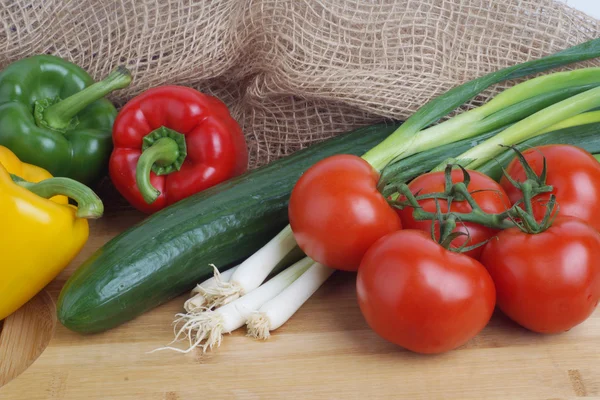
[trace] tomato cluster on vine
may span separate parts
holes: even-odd
[[[379,174],[362,158],[346,155],[330,157],[316,164],[303,175],[292,192],[289,210],[290,224],[300,248],[315,261],[336,269],[357,271],[357,294],[359,307],[368,325],[380,336],[407,349],[421,353],[438,353],[454,349],[468,342],[487,325],[496,307],[517,323],[530,330],[541,333],[557,333],[569,330],[585,321],[594,312],[600,298],[600,197],[600,163],[584,149],[566,145],[548,145],[517,152],[499,183],[479,172],[453,168],[421,175],[408,184],[399,183],[397,196],[385,197],[378,191]]]

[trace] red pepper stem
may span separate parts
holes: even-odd
[[[158,139],[149,147],[144,150],[138,161],[136,169],[136,181],[139,190],[147,204],[152,204],[160,195],[160,191],[153,186],[150,181],[150,173],[154,165],[163,166],[167,166],[176,162],[180,157],[180,146],[175,140],[169,137],[163,137]]]
[[[109,74],[104,80],[97,82],[74,94],[46,108],[43,112],[43,118],[49,128],[60,130],[68,127],[72,118],[93,102],[98,100],[115,90],[124,88],[128,86],[132,79],[130,72],[124,66],[120,66]]]
[[[41,197],[48,199],[55,196],[62,195],[66,196],[74,200],[77,204],[77,209],[76,216],[79,218],[94,219],[99,218],[103,215],[104,209],[103,203],[93,190],[79,182],[69,178],[59,177],[50,178],[36,183],[27,181],[15,175],[10,174],[14,183]]]

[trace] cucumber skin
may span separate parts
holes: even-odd
[[[109,241],[80,266],[65,284],[59,296],[57,307],[58,320],[68,329],[82,333],[93,333],[108,330],[133,319],[183,293],[212,275],[214,263],[220,270],[228,268],[252,254],[278,233],[288,222],[287,205],[292,188],[303,172],[318,161],[334,154],[350,154],[361,155],[379,143],[400,126],[391,123],[370,126],[327,140],[192,196],[158,212]]]

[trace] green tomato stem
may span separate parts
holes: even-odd
[[[431,193],[416,197],[411,191],[408,185],[404,183],[397,184],[397,191],[403,199],[389,201],[393,206],[402,207],[408,206],[413,208],[413,219],[418,220],[438,221],[440,225],[440,243],[447,248],[452,240],[462,233],[451,232],[456,228],[456,221],[475,223],[487,227],[500,230],[515,227],[529,233],[540,233],[550,226],[555,205],[555,200],[552,195],[549,202],[546,215],[540,224],[536,221],[533,215],[531,199],[538,194],[552,192],[552,187],[545,184],[544,179],[536,176],[532,176],[522,183],[509,179],[523,194],[523,200],[515,204],[504,212],[496,214],[489,214],[482,210],[469,191],[468,186],[470,179],[468,171],[461,167],[464,174],[463,182],[452,183],[451,177],[453,165],[448,165],[445,171],[445,188],[443,193]],[[471,212],[467,213],[448,212],[443,215],[439,202],[443,198],[449,205],[454,201],[466,201],[471,207]],[[436,207],[436,213],[427,212],[420,207],[419,200],[435,199]],[[513,149],[519,156],[525,168],[533,173],[530,167],[522,156],[517,150]],[[524,202],[525,210],[520,207]],[[432,224],[432,236],[434,235]]]
[[[469,213],[456,213],[454,212],[441,215],[441,222],[446,222],[450,217],[463,222],[471,222],[495,229],[505,229],[516,226],[513,221],[508,218],[510,214],[508,210],[499,214],[488,214],[484,212],[478,206]],[[414,219],[419,221],[428,220],[434,221],[440,218],[440,215],[423,210],[418,201],[423,199],[414,196],[407,184],[402,184],[397,188],[400,195],[404,196],[409,206],[413,208],[413,215]],[[455,185],[453,189],[455,192],[461,194],[470,203],[474,200],[464,185]]]

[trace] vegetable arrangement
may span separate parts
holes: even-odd
[[[156,213],[108,242],[78,268],[64,286],[58,300],[58,318],[69,329],[84,333],[104,331],[119,325],[177,296],[210,277],[214,270],[211,264],[219,266],[234,266],[260,248],[287,223],[287,201],[294,183],[305,170],[321,159],[338,153],[361,154],[381,141],[398,126],[379,125],[361,129],[349,134],[336,137],[191,196]],[[274,260],[270,270],[285,259]]]
[[[137,209],[151,215],[104,245],[78,268],[62,289],[58,302],[58,319],[69,329],[83,333],[100,332],[117,326],[193,288],[182,313],[176,315],[176,341],[187,340],[187,348],[165,347],[185,352],[219,346],[223,335],[246,325],[249,336],[264,339],[285,323],[336,270],[357,271],[357,303],[368,325],[383,338],[418,353],[437,353],[452,350],[473,338],[486,326],[496,306],[515,322],[540,333],[559,333],[581,324],[592,314],[600,298],[600,267],[593,262],[600,254],[600,164],[594,155],[600,152],[600,68],[584,68],[538,76],[505,90],[481,106],[438,122],[491,85],[600,56],[600,38],[549,56],[491,73],[455,88],[426,104],[404,123],[372,125],[329,140],[258,169],[247,172],[248,152],[241,129],[221,100],[182,86],[163,86],[147,90],[130,100],[119,112],[103,96],[128,85],[132,78],[122,66],[96,84],[81,68],[53,56],[36,56],[11,64],[0,75],[0,145],[0,179],[7,189],[1,198],[7,218],[21,220],[2,240],[11,248],[28,245],[23,228],[39,231],[40,250],[17,260],[14,250],[3,252],[0,265],[20,264],[22,270],[1,269],[0,291],[12,297],[0,311],[0,319],[9,315],[43,288],[81,250],[89,233],[86,219],[102,216],[102,203],[89,187],[107,171],[117,190]],[[39,77],[40,86],[23,84],[31,73]],[[45,264],[35,283],[24,278]],[[16,205],[26,201],[37,212],[26,213]],[[55,241],[67,234],[73,238],[59,247]],[[53,219],[51,226],[42,224],[42,215]]]
[[[541,333],[557,333],[568,330],[585,321],[595,309],[600,298],[600,267],[592,259],[600,250],[600,233],[586,220],[574,217],[568,211],[560,210],[553,194],[544,202],[545,210],[542,218],[536,218],[532,205],[539,195],[550,193],[555,189],[546,182],[547,171],[544,165],[538,177],[522,155],[518,153],[516,160],[527,173],[523,180],[515,180],[506,173],[507,181],[522,193],[506,210],[495,214],[485,212],[471,194],[469,171],[463,169],[464,179],[454,184],[450,164],[445,173],[447,180],[444,190],[433,195],[426,194],[422,197],[469,203],[469,212],[450,212],[443,214],[438,201],[435,213],[425,211],[407,185],[401,183],[397,188],[402,195],[398,204],[415,208],[412,217],[418,220],[434,220],[440,224],[439,244],[446,249],[457,235],[470,235],[469,229],[465,232],[456,231],[457,220],[503,230],[484,244],[480,260],[486,275],[492,279],[496,290],[488,289],[486,297],[497,295],[497,304],[511,319],[529,329]],[[422,296],[413,294],[409,304],[374,291],[370,273],[378,273],[366,255],[359,270],[358,291],[363,313],[375,331],[383,335],[380,327],[370,322],[372,315],[395,311],[405,314],[427,315],[416,322],[415,326],[425,325],[425,331],[419,331],[417,344],[408,339],[415,337],[411,329],[405,337],[401,334],[388,339],[409,349],[426,353],[450,350],[472,338],[478,331],[461,336],[462,343],[452,341],[452,334],[441,338],[426,339],[427,330],[433,324],[443,324],[448,305],[454,305],[457,299],[466,299],[473,291],[465,282],[466,268],[461,271],[462,277],[451,276],[432,271],[431,251],[413,257],[413,267],[400,271],[418,280],[409,286],[411,292],[424,285],[427,290],[421,290]],[[477,319],[477,312],[461,313],[465,308],[459,304],[451,313],[458,328],[466,326],[475,319],[480,323],[484,318]],[[403,288],[409,278],[397,279],[403,284],[399,291],[400,295],[410,290]],[[564,178],[575,177],[579,172],[563,171]],[[493,193],[497,190],[490,186],[473,192],[478,194],[483,190]],[[380,284],[391,275],[379,272]],[[371,298],[378,300],[383,305],[376,309]],[[443,299],[442,304],[432,304],[431,299]],[[583,198],[580,203],[584,208],[587,199]],[[444,332],[453,332],[451,324]],[[596,163],[595,169],[600,172],[600,164]],[[444,266],[453,265],[447,259]],[[377,244],[387,241],[385,236]],[[388,268],[399,268],[397,264]]]
[[[360,158],[351,156],[330,157],[312,166],[299,180],[292,191],[289,206],[290,225],[242,264],[225,280],[220,278],[208,287],[198,286],[198,296],[203,299],[204,308],[189,309],[177,322],[186,321],[179,332],[189,339],[189,351],[199,345],[205,350],[221,343],[221,333],[194,323],[231,302],[242,301],[259,289],[275,262],[298,245],[315,264],[311,268],[312,274],[300,277],[286,289],[271,292],[271,305],[279,304],[278,315],[291,316],[330,275],[327,269],[358,270],[358,296],[362,311],[372,328],[386,338],[415,351],[429,353],[450,350],[468,341],[487,324],[496,303],[495,283],[484,265],[476,260],[493,240],[514,226],[530,235],[545,235],[552,226],[556,197],[551,197],[552,210],[544,214],[542,221],[537,221],[532,211],[531,199],[555,189],[545,183],[547,170],[535,179],[528,174],[522,197],[512,203],[503,187],[477,171],[465,171],[463,182],[454,182],[461,174],[448,169],[442,174],[435,171],[455,158],[454,163],[484,167],[496,155],[509,151],[503,146],[521,143],[541,135],[561,137],[562,130],[597,122],[597,115],[589,111],[598,106],[598,69],[592,68],[548,75],[529,80],[503,92],[486,104],[434,126],[426,127],[492,83],[527,72],[537,72],[551,65],[546,59],[500,71],[454,89],[423,107],[384,141]],[[425,167],[433,170],[411,182],[418,199],[404,183],[416,177],[406,175],[393,165],[452,142],[441,163]],[[262,307],[256,304],[256,314],[249,315],[247,323],[250,336],[265,338],[282,323],[272,324]],[[400,219],[391,213],[399,195],[412,196],[412,212],[400,207]],[[593,283],[587,296],[592,302],[600,295],[597,282],[600,276],[593,270],[589,275]],[[476,145],[467,146],[462,154],[456,150],[465,143],[455,143],[478,136],[488,136]],[[388,168],[395,170],[393,179],[381,179]],[[385,251],[399,246],[406,251],[392,251],[389,260]],[[511,182],[521,191],[524,187],[511,177]],[[391,325],[385,323],[390,317],[399,322]],[[572,52],[579,55],[577,50],[569,49],[558,57]],[[456,285],[456,293],[443,293]],[[432,238],[428,237],[424,229],[431,229]],[[454,193],[454,183],[463,190]],[[398,193],[399,184],[403,185],[403,193]],[[444,322],[443,316],[454,316]]]
[[[507,79],[512,79],[590,57],[598,56],[598,42],[591,41],[545,58],[514,66],[482,77],[453,89],[422,107],[383,142],[370,150],[362,157],[377,170],[381,170],[390,163],[442,145],[475,136],[488,129],[499,128],[511,124],[512,130],[520,134],[533,129],[529,119],[545,109],[549,101],[564,101],[564,96],[584,94],[594,90],[597,85],[600,69],[592,68],[563,73],[558,73],[530,80],[505,91],[485,105],[437,125],[426,128],[489,86]],[[293,249],[295,240],[289,230],[282,232],[268,245],[253,255],[236,270],[228,282],[210,291],[211,304],[223,304],[256,288],[264,279],[278,258],[278,254],[285,254]],[[576,115],[575,110],[583,107],[580,102],[576,102],[576,107],[560,114],[565,118]],[[484,149],[489,147],[491,138],[475,148]],[[551,130],[553,123],[544,122],[542,127]],[[524,107],[517,112],[510,112],[524,103]],[[526,119],[523,109],[533,113]],[[591,102],[589,94],[582,103]],[[361,238],[344,238],[349,242]],[[449,153],[446,157],[454,157],[457,153]],[[251,282],[244,279],[250,276],[254,277]],[[503,129],[493,138],[507,131]],[[561,121],[550,115],[551,120]],[[295,217],[290,214],[290,221]],[[312,256],[308,250],[307,255]]]
[[[0,291],[2,298],[0,305],[0,321],[11,314],[37,294],[69,264],[85,244],[89,234],[88,219],[101,217],[104,210],[103,203],[86,184],[93,184],[103,177],[112,146],[111,132],[117,109],[103,97],[115,90],[128,86],[131,80],[130,71],[120,66],[100,82],[96,82],[80,67],[54,56],[39,55],[17,61],[5,68],[0,74],[0,183],[3,187],[0,203],[5,226],[1,234],[3,250],[0,254]]]

